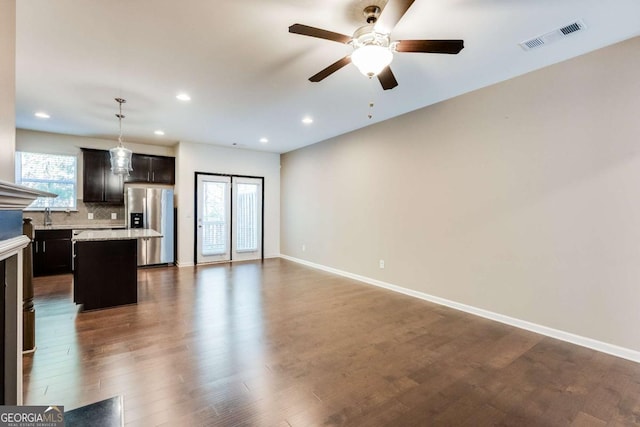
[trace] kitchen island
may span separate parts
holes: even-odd
[[[82,305],[82,310],[91,310],[137,303],[137,249],[138,239],[155,238],[163,237],[160,233],[154,230],[146,229],[120,229],[118,230],[90,230],[81,232],[73,236],[74,278],[74,303]]]

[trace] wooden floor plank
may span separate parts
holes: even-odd
[[[139,304],[79,314],[71,299],[72,275],[35,278],[36,353],[24,357],[24,404],[58,404],[70,409],[118,395],[124,397],[125,421],[128,426],[212,425],[283,426],[414,426],[640,425],[640,365],[542,336],[279,259],[265,261],[178,268],[168,267],[139,270]]]

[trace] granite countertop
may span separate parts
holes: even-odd
[[[156,238],[163,237],[161,233],[151,229],[120,229],[116,230],[93,230],[83,231],[76,235],[71,239],[74,241],[89,241],[112,240],[127,240],[145,238]]]
[[[34,224],[34,230],[64,230],[68,229],[77,230],[107,229],[124,229],[126,224],[121,224],[54,224],[45,226],[40,224]]]

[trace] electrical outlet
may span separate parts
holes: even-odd
[[[306,245],[304,244],[302,244],[302,251],[305,252],[306,250]]]
[[[94,218],[94,214],[92,213],[88,213],[88,218],[89,220],[93,220]]]
[[[111,213],[111,218],[112,220],[116,220],[117,218],[117,213]]]
[[[379,267],[380,269],[384,269],[385,267],[385,262],[384,260],[380,260],[379,263]]]

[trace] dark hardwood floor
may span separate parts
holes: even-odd
[[[37,352],[24,358],[25,404],[60,404],[67,410],[122,394],[127,426],[312,426],[335,425],[364,426],[605,426],[640,425],[640,364],[610,356],[279,259],[260,262],[180,268],[171,267],[139,270],[139,304],[79,314],[71,299],[72,275],[35,278]]]

